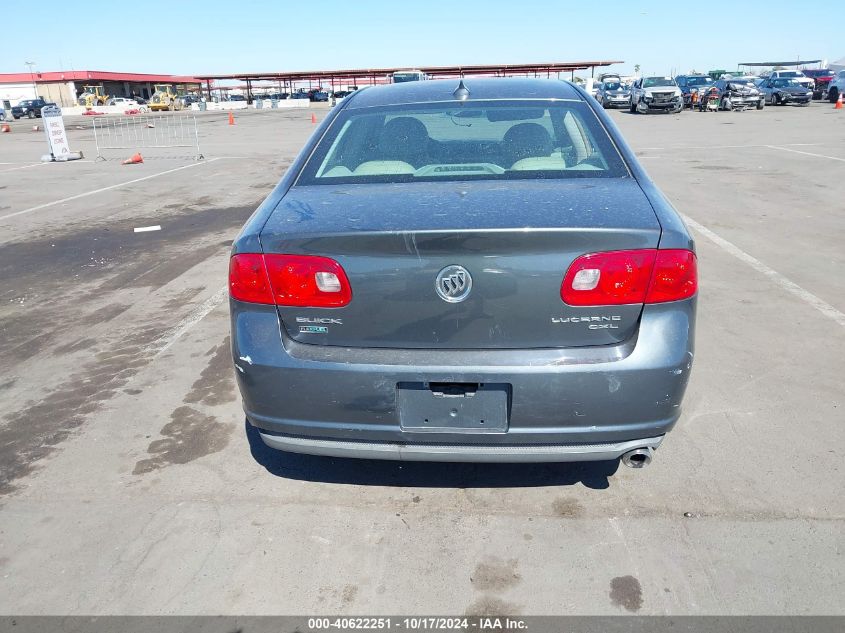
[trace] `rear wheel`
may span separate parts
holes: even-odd
[[[834,87],[829,90],[828,97],[829,102],[834,103],[838,100],[839,95],[839,91],[838,88]]]
[[[29,117],[27,118],[34,119],[35,117],[35,113],[33,110],[29,110],[27,116]]]

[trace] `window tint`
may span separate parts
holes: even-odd
[[[620,156],[593,112],[584,102],[498,101],[456,104],[446,103],[353,110],[341,114],[321,141],[300,175],[298,184],[328,184],[348,182],[400,182],[435,180],[600,177],[627,175],[627,171]]]
[[[648,77],[643,79],[642,85],[644,88],[655,87],[673,87],[676,85],[673,79],[669,77]]]

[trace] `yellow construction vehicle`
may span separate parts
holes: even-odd
[[[104,105],[109,98],[105,93],[103,86],[101,85],[83,85],[83,93],[79,96],[78,101],[79,105],[90,107],[98,105]]]
[[[180,110],[184,107],[184,102],[178,94],[173,86],[168,84],[156,84],[154,93],[151,97],[148,104],[150,109],[154,111],[165,110]]]

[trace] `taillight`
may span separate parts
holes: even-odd
[[[619,305],[643,303],[656,303],[685,299],[695,294],[697,287],[696,258],[691,251],[675,249],[660,250],[650,249],[602,252],[583,255],[573,262],[565,274],[560,293],[562,301],[573,306]]]
[[[679,249],[668,249],[664,250],[658,250],[652,274],[651,282],[646,298],[645,303],[658,303],[685,299],[694,295],[697,290],[697,264],[696,255],[691,251]]]
[[[274,304],[273,294],[268,279],[262,254],[237,254],[230,259],[229,274],[229,284],[230,296],[237,300],[246,302],[268,304]]]
[[[256,303],[303,307],[341,307],[347,305],[352,299],[351,287],[343,268],[334,259],[318,256],[272,254],[237,254],[230,259],[230,295],[237,300]]]

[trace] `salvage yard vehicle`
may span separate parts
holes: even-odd
[[[308,91],[308,97],[311,102],[328,102],[329,96],[327,92],[320,89],[315,89]]]
[[[41,110],[45,107],[50,105],[55,106],[55,103],[45,101],[44,99],[39,97],[40,98],[21,101],[16,105],[11,108],[11,114],[16,120],[25,116],[30,119],[38,117],[39,119],[41,116]]]
[[[763,109],[765,104],[765,96],[750,78],[735,78],[731,79],[721,79],[714,82],[713,86],[719,93],[719,110],[743,110],[749,108]]]
[[[681,75],[674,78],[682,93],[685,107],[692,107],[700,101],[701,95],[709,86],[713,84],[713,79],[706,75]]]
[[[763,81],[758,84],[758,88],[763,94],[766,100],[772,105],[780,105],[791,104],[808,105],[812,98],[812,91],[807,89],[806,85],[801,84],[793,79],[787,78],[771,78]]]
[[[697,282],[694,242],[675,210],[648,177],[603,108],[582,89],[562,80],[487,79],[396,84],[359,89],[330,111],[274,190],[248,221],[232,245],[229,274],[232,355],[247,420],[269,447],[310,454],[385,459],[452,461],[563,461],[620,459],[631,467],[645,466],[678,418],[693,359]]]
[[[105,105],[114,106],[137,107],[140,105],[138,101],[132,98],[119,97],[115,97],[108,100]]]
[[[671,77],[655,76],[657,77],[644,77],[636,79],[632,85],[629,109],[630,113],[647,113],[654,110],[677,113],[683,111],[684,103],[682,93],[680,89]]]
[[[831,83],[837,74],[831,69],[809,69],[803,71],[806,76],[813,80],[814,83],[812,88],[813,92],[813,99],[816,100],[824,99],[827,95]]]
[[[391,83],[402,83],[427,80],[428,76],[420,70],[403,70],[394,72],[389,78]]]
[[[837,74],[835,78],[831,81],[827,97],[830,103],[834,103],[839,99],[840,95],[845,94],[845,70],[841,70]]]
[[[616,78],[610,78],[598,84],[597,99],[600,104],[605,108],[620,107],[628,107],[630,100],[630,89],[623,85],[617,76]]]
[[[796,70],[776,70],[764,75],[764,78],[770,80],[786,78],[794,80],[808,90],[813,90],[815,85],[815,81],[803,72]]]

